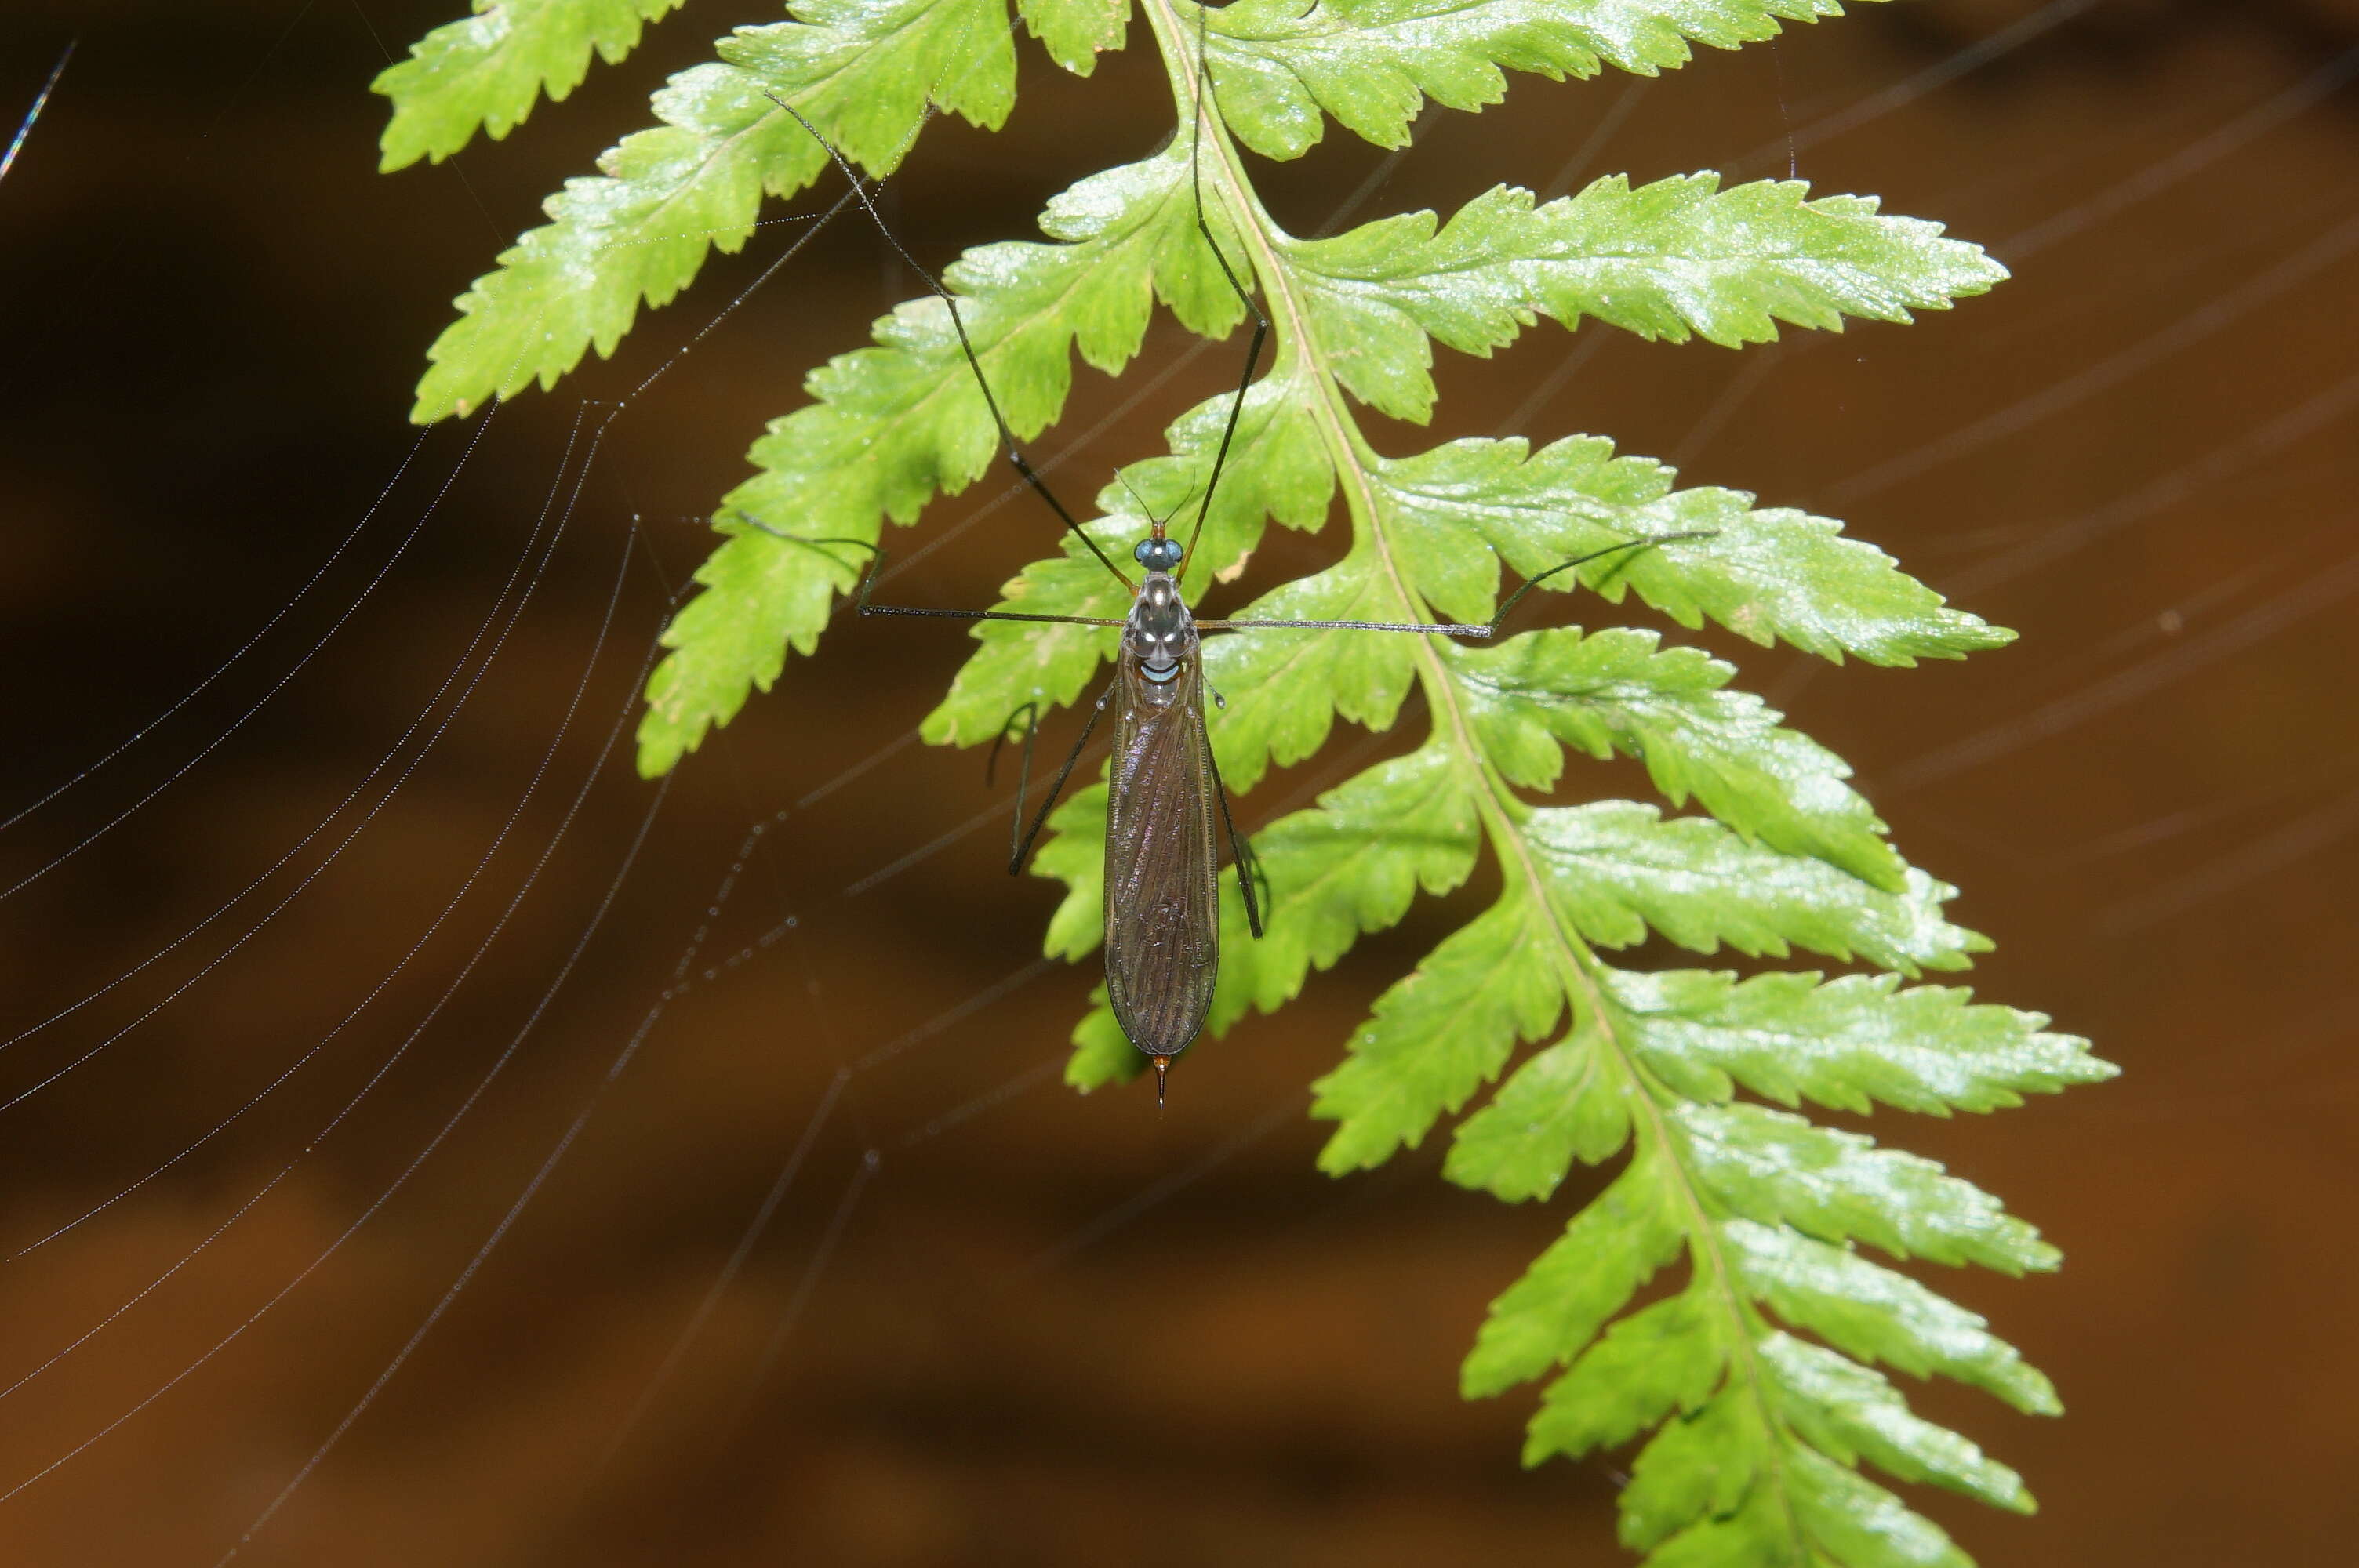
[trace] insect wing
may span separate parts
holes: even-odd
[[[1191,658],[1175,690],[1157,690],[1127,659],[1119,673],[1116,741],[1110,786],[1105,871],[1107,990],[1116,1019],[1133,1045],[1150,1055],[1173,1055],[1193,1040],[1209,1011],[1218,965],[1217,835],[1199,666]]]

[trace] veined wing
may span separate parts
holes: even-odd
[[[1217,818],[1202,713],[1201,668],[1192,657],[1173,689],[1157,689],[1125,659],[1117,676],[1119,702],[1110,788],[1105,870],[1106,969],[1110,1003],[1128,1040],[1148,1055],[1174,1055],[1195,1038],[1209,1011],[1218,966]]]

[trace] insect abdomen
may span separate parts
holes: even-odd
[[[1119,678],[1121,701],[1110,787],[1105,870],[1106,968],[1110,1003],[1127,1039],[1150,1057],[1175,1055],[1195,1038],[1208,1014],[1218,965],[1217,835],[1201,707],[1200,676],[1191,660],[1180,701],[1147,700],[1143,676],[1125,662]]]

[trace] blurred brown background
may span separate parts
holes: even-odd
[[[1484,1312],[1590,1188],[1516,1210],[1439,1181],[1440,1144],[1346,1183],[1316,1176],[1304,1092],[1373,995],[1478,905],[1483,881],[1369,941],[1295,1007],[1193,1054],[1160,1120],[1141,1089],[1076,1098],[1054,1076],[1091,975],[1032,963],[1052,886],[1000,874],[1003,824],[973,756],[898,749],[962,655],[956,632],[845,624],[656,799],[606,743],[664,602],[705,548],[697,524],[808,367],[914,286],[849,223],[825,235],[615,421],[543,573],[525,551],[585,398],[618,399],[679,348],[798,231],[774,226],[583,375],[501,411],[439,501],[471,431],[439,428],[403,476],[408,392],[451,297],[718,32],[762,8],[694,0],[629,62],[452,166],[375,176],[373,73],[460,0],[16,3],[0,20],[0,108],[11,125],[71,36],[81,49],[0,197],[0,627],[13,673],[0,814],[74,779],[260,633],[253,648],[129,750],[0,837],[10,898],[0,956],[1,1037],[81,1006],[0,1054],[0,1386],[1,1439],[0,1563],[212,1563],[309,1461],[450,1290],[583,1108],[595,1112],[487,1261],[240,1559],[259,1563],[1609,1563],[1616,1460],[1517,1470],[1527,1395],[1462,1405],[1454,1370]],[[1954,312],[1735,354],[1540,330],[1491,362],[1446,357],[1437,431],[1380,430],[1395,452],[1457,434],[1602,432],[1708,481],[1830,513],[2023,641],[1968,665],[1878,672],[1715,643],[1796,722],[1850,758],[1912,859],[1965,888],[1961,916],[2000,941],[1974,984],[2093,1037],[2125,1079],[1996,1117],[1872,1123],[2005,1196],[2067,1250],[2058,1277],[1940,1277],[2056,1377],[2071,1413],[2044,1423],[1944,1387],[1917,1397],[2025,1472],[2044,1509],[2026,1521],[1917,1494],[1985,1565],[2341,1563],[2354,1526],[2354,1089],[2359,1010],[2346,901],[2359,820],[2352,490],[2359,481],[2359,9],[2343,0],[1912,0],[1636,83],[1515,79],[1506,105],[1433,118],[1362,216],[1615,171],[1800,175],[1991,245],[2017,278]],[[921,255],[1022,234],[1049,194],[1161,135],[1157,75],[1135,45],[1076,81],[1032,47],[1007,134],[932,125],[890,200]],[[978,605],[1050,532],[1023,500],[1002,505],[896,581],[904,601]],[[1233,349],[1201,356],[1064,462],[1078,495],[1233,373]],[[1290,227],[1314,230],[1381,157],[1339,132],[1267,184]],[[1399,744],[1350,731],[1243,805],[1266,821]],[[1335,530],[1266,549],[1258,583],[1332,559]],[[656,1380],[773,1190],[783,1192],[693,1338]],[[1087,371],[1062,444],[1121,395]],[[929,539],[992,502],[995,480],[928,514]],[[1578,792],[1640,787],[1625,771],[1572,770]],[[1158,327],[1143,363],[1168,366],[1186,342]]]

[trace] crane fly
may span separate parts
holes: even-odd
[[[1016,440],[965,330],[958,301],[902,244],[871,202],[869,188],[832,144],[797,109],[772,95],[827,151],[888,243],[943,302],[1012,467],[1096,560],[1134,595],[1123,619],[875,604],[870,598],[885,552],[868,540],[801,537],[743,517],[760,532],[802,546],[848,545],[872,553],[856,601],[859,614],[1082,625],[1121,629],[1116,669],[1027,829],[1023,823],[1024,784],[1019,784],[1008,871],[1017,875],[1107,707],[1114,708],[1103,880],[1106,989],[1111,1008],[1125,1037],[1153,1065],[1160,1108],[1171,1062],[1201,1031],[1212,1000],[1219,960],[1218,840],[1228,838],[1249,929],[1256,940],[1265,933],[1258,870],[1247,839],[1235,827],[1206,726],[1201,633],[1272,629],[1343,630],[1489,638],[1523,596],[1550,578],[1603,556],[1711,534],[1675,533],[1632,539],[1567,561],[1523,582],[1487,623],[1420,623],[1356,621],[1197,620],[1180,586],[1203,525],[1271,326],[1238,277],[1203,216],[1200,157],[1206,77],[1200,41],[1190,155],[1196,228],[1254,324],[1245,366],[1186,545],[1169,535],[1169,517],[1148,516],[1150,530],[1131,553],[1142,574],[1135,582],[1082,527],[1030,464]],[[1000,741],[1021,718],[1027,783],[1038,705],[1027,702],[1001,726]]]

